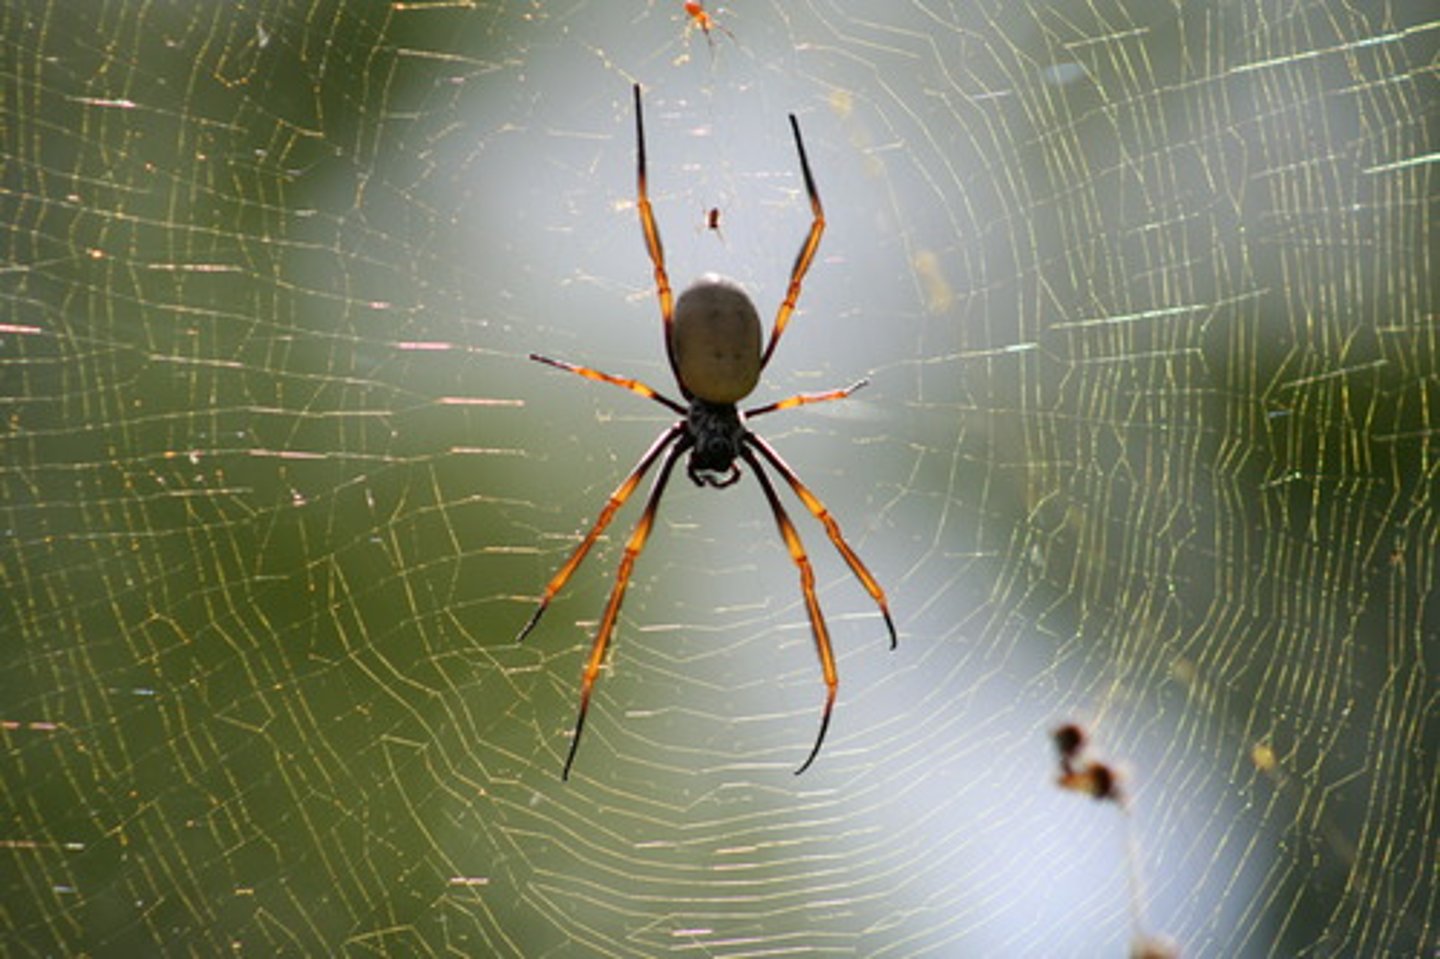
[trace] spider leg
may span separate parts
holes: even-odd
[[[685,427],[681,421],[662,434],[640,459],[632,471],[612,494],[585,537],[549,581],[533,614],[517,636],[517,642],[522,641],[536,625],[554,597],[574,573],[615,514],[631,496],[643,477],[663,450],[683,434]],[[664,469],[668,471],[677,453],[673,449]]]
[[[636,559],[643,549],[653,524],[660,500],[678,458],[691,447],[691,441],[683,439],[670,450],[657,476],[643,512],[636,524],[625,547],[614,585],[596,635],[590,657],[583,672],[579,710],[570,747],[561,777],[566,781],[575,758],[588,710],[593,687],[604,660]]]
[[[746,433],[745,442],[757,449],[768,462],[779,472],[812,515],[823,525],[830,540],[881,611],[889,633],[891,650],[898,646],[897,636],[884,591],[845,539],[838,524],[820,500],[808,489],[795,472],[767,442],[753,433]],[[753,462],[753,458],[747,455],[746,460]]]
[[[769,340],[761,359],[762,369],[766,366],[795,308],[801,289],[801,285],[818,249],[825,225],[825,219],[821,203],[810,168],[796,117],[792,113],[789,117],[796,144],[813,218],[810,230],[797,255],[791,274],[786,295],[777,312]]]
[[[690,396],[680,379],[671,340],[673,321],[673,297],[665,265],[663,248],[651,203],[648,196],[646,154],[643,121],[641,86],[636,82],[633,87],[637,145],[637,208],[648,253],[653,265],[656,288],[664,329],[664,337],[669,364],[684,396]]]
[[[805,405],[842,399],[846,398],[869,383],[868,379],[862,379],[847,387],[819,393],[800,394],[772,403],[746,410],[744,415],[748,418]]]
[[[798,533],[783,507],[771,481],[750,449],[742,448],[740,454],[750,466],[768,501],[781,536],[800,575],[801,588],[821,664],[823,676],[827,691],[820,727],[814,746],[795,774],[803,773],[817,757],[829,726],[838,688],[838,675],[826,624],[816,596],[813,568]]]
[[[539,354],[531,353],[529,359],[560,369],[571,372],[591,380],[615,385],[657,402],[683,416],[687,413],[686,408],[638,380],[609,374],[586,367],[547,357]]]

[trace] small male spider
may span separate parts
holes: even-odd
[[[816,743],[795,774],[807,770],[821,749],[837,694],[838,676],[826,625],[815,594],[813,569],[799,536],[760,461],[768,461],[827,532],[827,536],[881,611],[894,649],[898,639],[882,588],[850,547],[827,509],[772,446],[745,427],[745,419],[808,404],[843,399],[865,384],[864,380],[842,389],[798,395],[740,412],[735,404],[752,392],[795,308],[804,278],[818,249],[825,221],[795,116],[789,117],[814,220],[794,263],[787,288],[762,353],[759,315],[747,294],[734,283],[712,275],[703,276],[673,302],[660,239],[647,191],[646,160],[640,85],[633,87],[637,143],[637,206],[645,242],[653,267],[669,364],[685,403],[674,401],[641,382],[534,354],[529,358],[595,381],[613,384],[655,401],[682,417],[662,434],[608,499],[589,531],[547,584],[536,609],[517,637],[523,641],[653,464],[665,454],[643,512],[629,538],[582,677],[579,712],[561,778],[567,779],[576,755],[593,688],[608,647],[635,562],[650,533],[662,494],[678,459],[688,452],[687,475],[699,487],[726,488],[740,479],[737,457],[749,465],[767,500],[792,561],[799,571],[801,588],[826,685],[826,697]]]
[[[715,45],[715,41],[711,31],[718,29],[729,37],[733,42],[737,42],[733,33],[727,28],[718,22],[713,15],[706,10],[702,2],[684,2],[684,10],[692,21],[687,30],[696,26],[702,30],[713,56]]]

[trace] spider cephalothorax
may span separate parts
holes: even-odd
[[[816,758],[826,735],[838,688],[838,676],[825,622],[814,591],[814,574],[806,552],[761,461],[779,473],[810,513],[822,524],[829,539],[882,612],[894,649],[897,637],[883,590],[848,544],[827,509],[767,442],[746,428],[744,419],[812,403],[844,398],[865,383],[817,394],[802,394],[741,412],[736,404],[752,392],[794,310],[804,277],[817,251],[825,220],[795,116],[789,117],[813,218],[763,352],[761,324],[751,299],[736,283],[711,275],[702,277],[673,302],[658,230],[648,196],[641,93],[638,83],[633,87],[637,142],[637,207],[655,279],[669,361],[685,403],[668,398],[639,381],[532,354],[530,358],[590,379],[620,386],[663,405],[682,417],[659,437],[609,499],[585,537],[549,581],[520,638],[528,634],[651,467],[665,455],[642,514],[630,536],[582,678],[580,708],[562,776],[567,778],[575,757],[593,689],[612,636],[635,559],[646,544],[664,490],[679,457],[689,452],[686,473],[697,486],[728,487],[740,479],[739,459],[745,462],[761,487],[787,549],[800,574],[801,588],[822,668],[826,695],[819,732],[811,751],[796,773],[803,772]]]
[[[687,438],[693,443],[687,467],[687,474],[697,486],[727,487],[739,480],[740,472],[734,461],[742,454],[741,444],[746,431],[741,421],[739,412],[733,404],[712,404],[695,398],[689,406],[686,423]]]

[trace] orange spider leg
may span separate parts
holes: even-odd
[[[868,379],[863,379],[844,388],[819,393],[801,394],[744,411],[747,418],[806,405],[846,398],[869,383]]]
[[[659,393],[641,381],[602,372],[586,367],[547,357],[539,354],[531,353],[529,359],[560,369],[571,372],[593,381],[609,383],[618,386],[655,401],[683,416],[687,413],[685,407]]]
[[[616,513],[631,496],[645,474],[666,447],[677,440],[684,432],[684,422],[676,424],[662,434],[640,459],[633,470],[612,494],[585,537],[553,576],[546,586],[536,609],[517,637],[521,642],[536,625],[556,594],[564,587]],[[666,465],[667,472],[677,453],[673,449]]]
[[[641,87],[637,82],[633,87],[637,142],[637,208],[648,253],[652,262],[657,295],[663,322],[667,359],[684,397],[688,400],[691,393],[680,380],[671,339],[673,323],[673,296],[666,269],[663,248],[658,227],[648,195],[646,155],[643,122]]]
[[[763,439],[752,433],[747,433],[746,442],[756,448],[773,467],[779,472],[809,511],[825,528],[827,536],[881,611],[889,633],[891,649],[895,649],[898,644],[896,630],[888,606],[886,597],[882,588],[844,538],[838,524],[820,500],[805,485],[778,453]]]
[[[827,692],[819,731],[812,750],[800,767],[795,770],[796,775],[803,773],[817,757],[828,729],[838,689],[838,675],[826,624],[815,593],[815,578],[807,553],[796,529],[786,513],[772,484],[761,464],[749,450],[742,448],[740,454],[750,466],[768,501],[781,536],[792,559],[800,574],[801,587],[821,665]]]
[[[791,113],[789,117],[799,156],[804,180],[812,212],[812,226],[797,255],[791,274],[785,298],[778,309],[769,340],[761,359],[762,369],[766,366],[794,310],[801,291],[802,282],[817,252],[825,225],[824,213],[810,168],[796,117]]]
[[[670,450],[658,474],[644,510],[626,545],[611,594],[599,626],[589,659],[583,672],[579,710],[571,744],[562,773],[562,778],[566,781],[575,758],[588,710],[593,687],[604,660],[634,565],[648,538],[660,500],[676,462],[692,445],[689,440],[682,440]],[[662,444],[670,441],[681,430],[679,424],[666,434]]]

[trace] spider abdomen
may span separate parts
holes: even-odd
[[[708,273],[690,286],[677,300],[670,335],[670,345],[681,386],[698,398],[712,404],[733,404],[750,394],[757,384],[761,370],[761,325],[756,309],[747,294],[736,283]]]

